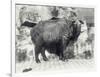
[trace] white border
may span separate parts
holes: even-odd
[[[12,1],[11,5],[12,7],[11,12],[12,10],[11,21],[11,25],[12,23],[11,30],[12,28],[11,35],[11,41],[12,45],[10,46],[12,46],[11,53],[11,62],[12,62],[11,66],[12,64],[11,73],[13,77],[15,74],[15,26],[12,25],[15,25],[15,2]]]
[[[60,74],[61,73],[58,72],[54,73],[56,72],[49,73],[49,72],[42,73],[44,72],[40,73],[41,72],[37,73],[39,72],[31,73],[26,73],[16,74],[15,71],[15,25],[14,27],[15,23],[15,5],[16,3],[20,4],[18,3],[23,4],[31,4],[35,5],[33,4],[38,5],[43,5],[58,6],[64,6],[68,7],[66,6],[71,7],[69,6],[74,7],[81,7],[88,8],[86,7],[91,8],[95,8],[95,11],[97,11],[96,6],[97,5],[93,4],[92,5],[89,3],[87,3],[83,1],[83,4],[82,2],[80,3],[75,2],[77,3],[73,3],[76,1],[73,2],[73,0],[72,1],[71,3],[71,1],[69,2],[68,2],[64,0],[58,0],[60,1],[56,0],[48,0],[50,1],[46,0],[39,0],[41,1],[37,0],[12,0],[12,4],[11,2],[12,6],[12,76],[21,77],[28,77],[39,76],[43,76],[44,77],[49,75],[50,76],[59,76],[57,77],[64,76],[69,76],[67,77],[71,76],[71,77],[75,76],[73,77],[78,76],[79,77],[83,74],[79,73],[81,74],[75,73],[73,73],[75,75],[70,74],[72,73],[67,74],[65,74],[66,72],[64,74],[64,72]],[[85,77],[90,76],[88,75],[90,74],[88,73],[84,75]],[[95,73],[94,74],[97,72],[93,72],[93,73],[90,73],[91,74],[92,74]],[[95,54],[97,55],[96,52]],[[60,73],[58,74],[56,73]],[[96,51],[96,48],[95,49]]]

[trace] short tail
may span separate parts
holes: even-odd
[[[25,22],[21,24],[21,26],[32,27],[36,26],[37,23],[29,22],[30,21],[25,21]]]

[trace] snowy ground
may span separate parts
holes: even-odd
[[[94,60],[92,59],[87,59],[89,60],[83,59],[70,59],[69,61],[63,62],[59,60],[57,59],[59,58],[55,58],[53,59],[49,59],[49,61],[45,62],[46,61],[41,61],[41,63],[37,64],[37,62],[36,64],[34,60],[29,62],[29,61],[22,62],[20,63],[16,63],[16,73],[20,73],[24,71],[23,70],[30,68],[31,68],[33,69],[27,72],[37,72],[52,71],[57,71],[66,70],[66,72],[71,72],[80,71],[78,72],[82,71],[85,72],[89,72],[94,70]]]

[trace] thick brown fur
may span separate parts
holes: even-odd
[[[31,34],[31,38],[33,42],[35,45],[35,59],[38,64],[40,61],[38,57],[39,54],[41,53],[43,57],[43,58],[46,62],[48,60],[45,54],[45,50],[47,50],[52,53],[56,53],[59,57],[60,60],[65,60],[64,55],[64,53],[63,53],[66,48],[67,45],[70,40],[73,36],[73,30],[74,30],[73,28],[74,24],[73,24],[74,22],[68,20],[62,19],[59,19],[55,20],[51,20],[43,21],[39,22],[35,27],[34,26],[30,33]],[[75,36],[75,33],[74,34]]]

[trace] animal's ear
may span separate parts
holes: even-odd
[[[83,24],[85,23],[81,20],[78,21],[82,24]]]

